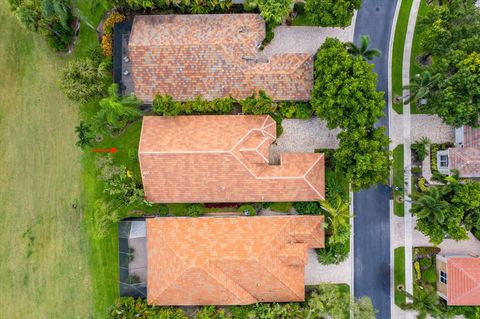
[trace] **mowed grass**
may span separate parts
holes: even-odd
[[[403,65],[403,61],[404,47],[409,17],[412,4],[413,0],[402,0],[402,1],[397,21],[395,29],[393,49],[392,52],[392,87],[393,97],[403,95],[402,82]],[[397,113],[402,114],[403,112],[403,103],[401,102],[396,104],[393,104],[393,108]]]
[[[395,296],[394,294],[395,304],[398,306],[404,305],[406,302],[406,295],[397,289],[398,285],[402,285],[405,287],[405,247],[399,247],[394,250],[394,282]]]
[[[81,168],[80,153],[75,146],[74,126],[78,123],[78,106],[69,102],[58,89],[55,82],[64,61],[48,48],[43,38],[23,29],[3,0],[0,4],[0,19],[2,26],[0,37],[0,241],[0,318],[93,318],[92,281],[88,265],[89,243],[82,220],[81,193]],[[73,203],[78,203],[77,209],[71,207]]]
[[[404,196],[404,190],[403,192],[404,184],[404,145],[400,143],[393,151],[393,182],[394,186],[403,189],[401,190],[394,190],[394,211],[395,215],[402,217],[404,216],[404,203],[398,203],[395,199],[399,196]]]

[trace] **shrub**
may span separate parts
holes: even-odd
[[[320,264],[327,265],[334,264],[338,264],[346,260],[349,255],[349,242],[345,243],[338,243],[330,245],[327,244],[325,248],[316,250],[317,254],[317,258]]]
[[[212,306],[204,306],[199,310],[197,311],[195,315],[195,319],[226,319],[228,318],[223,309],[220,309],[215,306],[211,305]]]
[[[336,26],[345,27],[350,25],[354,10],[360,8],[361,0],[306,0],[305,10],[310,21],[320,26]]]
[[[99,198],[95,203],[92,216],[93,229],[94,233],[94,237],[99,238],[103,238],[107,235],[112,224],[119,221],[119,215],[117,210],[110,204]]]
[[[198,204],[192,204],[188,206],[187,205],[186,214],[187,216],[192,217],[197,217],[201,216],[204,212],[204,208],[202,205]]]
[[[430,146],[431,162],[431,172],[434,173],[438,173],[437,160],[437,153],[439,149],[439,145],[437,144],[433,144]]]
[[[243,113],[248,114],[254,114],[258,115],[267,114],[271,114],[275,112],[277,108],[277,106],[269,96],[263,91],[259,91],[258,97],[254,94],[246,99],[239,101],[241,105]]]
[[[415,175],[417,174],[421,174],[422,172],[422,171],[421,167],[415,166],[411,168],[411,173]]]
[[[104,182],[105,185],[104,192],[108,194],[116,205],[136,205],[149,204],[144,199],[144,192],[141,184],[137,183],[135,176],[122,165],[117,166],[113,164],[113,160],[111,154],[106,155],[108,156],[101,156],[97,159],[96,164],[97,168],[99,171],[98,179]]]
[[[315,201],[312,202],[295,202],[294,201],[293,206],[298,213],[304,215],[319,215],[323,214],[323,210],[321,208],[319,203]]]
[[[156,114],[166,116],[175,116],[181,113],[181,103],[172,100],[174,99],[170,96],[161,96],[157,95],[154,100],[152,105],[152,109]]]
[[[423,137],[415,143],[411,145],[411,149],[416,155],[419,161],[422,161],[427,157],[428,153],[428,147],[431,143],[431,142],[427,137]]]
[[[164,217],[168,216],[169,215],[169,211],[168,206],[164,205],[160,205],[158,208],[158,215]]]
[[[93,98],[100,96],[106,90],[106,80],[108,76],[105,63],[98,63],[89,57],[82,59],[75,59],[67,63],[61,72],[58,84],[63,93],[71,100],[81,102],[83,103]]]
[[[244,7],[248,12],[258,7],[260,14],[265,20],[269,24],[278,25],[282,23],[283,19],[287,17],[290,11],[292,3],[292,0],[249,0],[245,2]]]
[[[112,57],[113,53],[113,27],[115,23],[123,22],[125,20],[125,16],[115,11],[112,11],[108,18],[105,21],[103,28],[104,33],[102,37],[101,45],[103,50],[104,55],[107,57]]]
[[[292,207],[292,203],[290,202],[274,202],[270,204],[270,208],[272,211],[279,212],[289,212]]]
[[[133,318],[140,319],[188,319],[188,317],[181,308],[167,307],[151,307],[147,305],[146,301],[139,298],[137,299],[131,297],[125,298],[118,298],[112,306],[108,310],[107,319],[129,319]]]
[[[414,268],[416,272],[417,277],[416,275],[417,280],[421,280],[422,276],[420,265],[421,264],[417,261],[415,261],[414,264]]]
[[[217,98],[211,101],[204,100],[200,97],[196,97],[194,100],[185,102],[174,101],[171,96],[163,96],[157,95],[154,100],[152,105],[152,109],[156,114],[166,116],[174,116],[182,114],[203,113],[223,114],[232,112],[236,100],[230,97],[221,98]]]
[[[425,258],[421,258],[419,261],[421,268],[424,269],[428,268],[432,265],[432,261],[431,258],[427,257]]]
[[[418,182],[418,186],[420,191],[422,192],[426,192],[428,189],[426,185],[425,187],[426,179],[424,178],[420,178]]]
[[[434,268],[429,268],[424,271],[423,272],[423,279],[427,282],[431,284],[433,284],[435,283],[437,279],[436,272]]]
[[[72,11],[71,2],[66,0],[44,0],[40,1],[24,0],[9,0],[10,7],[22,24],[28,29],[39,33],[45,36],[50,47],[58,51],[62,51],[66,50],[73,36],[73,31],[71,27],[72,17]]]
[[[242,205],[236,210],[244,214],[249,213],[246,215],[251,216],[255,216],[256,214],[255,208],[251,205],[246,204]]]
[[[278,110],[282,117],[287,118],[291,118],[306,119],[310,118],[313,112],[310,105],[308,103],[302,102],[281,102],[278,106]]]

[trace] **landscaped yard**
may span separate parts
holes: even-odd
[[[413,39],[412,46],[410,66],[410,76],[413,77],[417,74],[421,73],[422,69],[417,62],[417,57],[423,52],[421,52],[419,32],[418,22],[427,12],[429,5],[427,5],[425,0],[420,1],[420,5],[417,18],[417,22]],[[417,107],[415,102],[413,100],[410,104],[411,108],[411,113],[414,114],[429,113],[424,111],[420,111]]]
[[[405,251],[404,247],[399,247],[394,250],[394,278],[395,300],[395,304],[399,306],[405,304],[406,298],[405,294],[401,293],[397,288],[401,285],[405,288]]]
[[[400,9],[395,30],[394,41],[392,53],[392,89],[393,97],[403,95],[402,82],[403,59],[404,45],[407,29],[409,16],[413,0],[402,0]],[[401,115],[403,112],[403,102],[398,103],[393,105],[394,110]]]
[[[394,186],[399,188],[403,190],[394,190],[394,211],[395,215],[402,217],[404,216],[404,202],[400,203],[396,200],[398,196],[404,196],[404,190],[403,192],[404,182],[404,149],[403,144],[399,144],[393,151],[393,182]]]
[[[82,220],[83,210],[81,206],[82,191],[80,182],[81,174],[80,152],[75,145],[74,127],[78,121],[78,106],[68,101],[56,86],[59,70],[65,61],[48,48],[44,38],[22,28],[15,17],[10,13],[7,2],[1,1],[0,6],[0,19],[2,23],[2,31],[0,35],[0,171],[0,200],[1,204],[0,235],[0,309],[2,318],[98,318],[94,313],[93,287],[96,283],[89,270],[88,257],[91,251]],[[77,202],[77,209],[71,206]]]

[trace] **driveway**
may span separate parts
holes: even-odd
[[[315,249],[309,249],[308,254],[308,262],[305,269],[305,285],[317,285],[321,283],[344,283],[350,285],[352,276],[351,271],[351,255],[343,262],[337,265],[323,265],[318,262],[317,255]]]
[[[338,129],[331,130],[327,128],[325,121],[318,118],[312,118],[307,120],[297,119],[286,119],[282,121],[283,132],[281,136],[277,139],[275,144],[271,146],[271,150],[276,153],[297,152],[305,152],[310,153],[319,148],[336,149],[338,146],[337,134],[341,131]]]
[[[367,190],[363,190],[354,194],[354,207],[355,217],[354,228],[355,233],[354,240],[354,293],[356,297],[369,296],[372,300],[374,306],[379,310],[377,318],[382,319],[391,319],[390,302],[390,239],[389,206],[390,192],[388,186],[378,185]],[[385,92],[385,99],[387,98],[388,76],[388,54],[391,28],[397,0],[364,0],[357,16],[354,39],[357,44],[361,35],[369,35],[371,39],[371,46],[380,49],[383,53],[381,57],[377,58],[372,61],[375,65],[374,71],[378,73],[378,89]],[[385,108],[385,115],[376,125],[388,127],[388,117],[387,108]]]
[[[315,54],[319,48],[324,42],[327,37],[333,37],[337,38],[343,42],[347,42],[352,41],[354,32],[354,27],[340,28],[314,27],[306,26],[279,26],[274,29],[275,36],[271,43],[266,46],[263,52],[267,55],[290,53],[308,53]]]

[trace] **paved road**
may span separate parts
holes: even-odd
[[[390,235],[389,212],[389,190],[387,186],[379,185],[377,186],[354,194],[354,211],[356,216],[354,224],[355,230],[354,246],[355,252],[354,264],[355,268],[354,291],[356,297],[367,296],[371,297],[374,305],[379,311],[377,318],[382,319],[390,319]],[[354,38],[358,44],[360,36],[365,34],[371,37],[371,46],[380,49],[383,53],[381,57],[374,59],[375,69],[379,76],[378,89],[387,92],[388,82],[387,64],[391,28],[397,0],[363,0],[362,7],[358,13],[356,22]],[[385,108],[385,116],[377,124],[388,127],[388,116]]]

